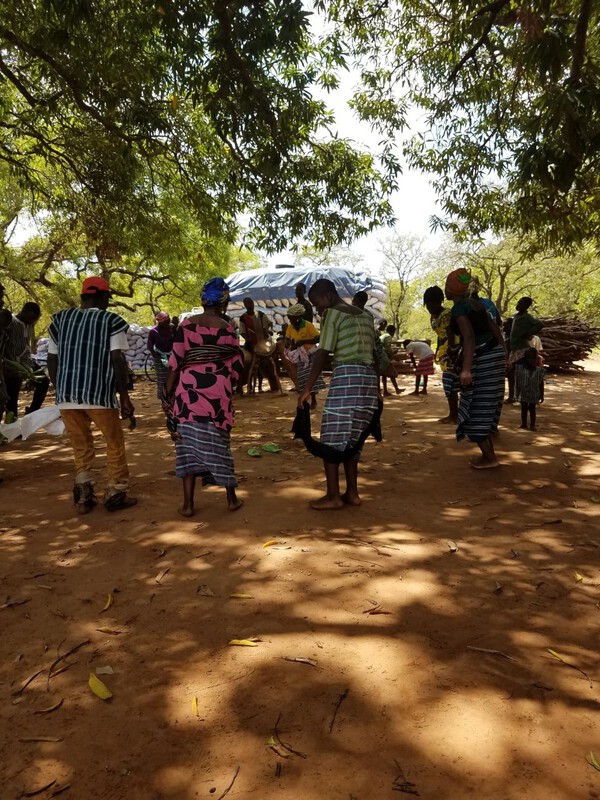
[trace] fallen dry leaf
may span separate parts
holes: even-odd
[[[291,662],[301,663],[316,667],[317,665],[317,661],[313,659],[301,657],[283,657],[283,661],[284,660]]]
[[[196,592],[202,596],[212,597],[216,596],[214,592],[208,586],[204,584],[200,584],[197,589]]]
[[[101,613],[105,612],[106,611],[112,606],[114,601],[113,594],[109,593],[105,604],[103,608]]]
[[[37,737],[22,737],[18,739],[19,742],[28,743],[42,742],[55,743],[61,742],[63,738],[56,737],[41,736]]]
[[[192,701],[192,708],[193,712],[196,717],[199,717],[198,701],[197,697],[194,697]]]
[[[107,665],[108,666],[101,666],[97,667],[95,671],[97,675],[110,675],[114,674],[114,671],[111,666]]]
[[[109,635],[119,635],[123,632],[121,630],[113,629],[107,626],[103,626],[101,627],[96,629],[97,631],[105,633]]]
[[[254,647],[258,646],[258,642],[262,640],[253,637],[248,639],[234,639],[230,640],[228,644],[231,646],[243,646]]]
[[[103,700],[107,700],[112,698],[112,694],[108,688],[94,673],[90,673],[88,683],[89,687],[94,694],[98,697]]]
[[[254,599],[254,596],[250,594],[242,593],[231,593],[228,598],[235,599]]]
[[[37,789],[25,792],[23,792],[23,797],[32,797],[43,792],[52,787],[56,783],[56,779],[41,787]]]
[[[34,711],[33,714],[43,714],[50,713],[60,708],[64,702],[62,697],[58,702],[51,706],[44,709]]]
[[[160,584],[162,580],[170,570],[170,568],[168,567],[164,569],[156,576],[155,581],[158,584]]]

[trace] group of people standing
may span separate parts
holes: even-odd
[[[443,387],[448,403],[448,415],[439,422],[457,424],[457,440],[467,438],[479,446],[482,455],[471,463],[475,469],[485,469],[499,466],[495,453],[493,437],[497,433],[504,400],[505,378],[509,376],[509,402],[514,402],[514,386],[522,409],[522,427],[527,428],[527,413],[534,430],[536,421],[535,407],[544,399],[542,367],[537,363],[538,353],[532,349],[530,341],[542,328],[542,323],[527,313],[533,302],[529,297],[520,299],[506,339],[500,326],[500,315],[494,303],[488,298],[479,297],[480,288],[476,279],[465,269],[457,269],[447,276],[444,292],[436,285],[425,290],[423,301],[431,316],[432,327],[436,332],[438,340],[435,356],[443,372]],[[444,306],[444,299],[453,302],[451,309]]]
[[[294,430],[323,461],[326,483],[325,495],[310,504],[319,511],[359,505],[358,463],[365,438],[378,432],[383,403],[378,381],[389,362],[393,328],[378,336],[373,317],[361,302],[345,303],[332,281],[320,279],[311,286],[305,303],[302,286],[284,332],[286,360],[296,368],[292,375],[298,392],[298,408]],[[183,482],[183,503],[178,512],[187,517],[194,514],[196,480],[225,487],[229,510],[241,508],[231,449],[234,396],[244,370],[244,354],[233,322],[227,315],[230,288],[222,277],[207,281],[200,294],[203,310],[175,326],[165,311],[158,314],[147,344],[157,363],[157,378],[167,425],[175,444],[176,474]],[[49,333],[48,371],[56,390],[56,400],[73,448],[76,468],[74,498],[80,513],[89,513],[98,503],[90,470],[94,454],[91,426],[93,421],[106,438],[108,485],[103,502],[108,511],[127,508],[137,503],[128,493],[128,469],[120,417],[133,418],[125,357],[128,324],[118,315],[108,311],[111,287],[104,278],[91,277],[82,282],[81,308],[70,308],[53,315]],[[479,294],[469,271],[461,269],[448,274],[444,291],[431,286],[423,296],[438,338],[436,353],[422,351],[408,340],[403,343],[412,358],[418,358],[416,392],[420,392],[418,381],[432,373],[434,357],[442,368],[449,413],[441,422],[456,422],[458,441],[466,437],[479,446],[482,455],[471,464],[478,469],[498,467],[492,439],[500,421],[507,363],[515,364],[517,393],[530,415],[539,385],[528,341],[542,325],[527,313],[529,299],[520,300],[508,347],[499,325],[499,316]],[[332,358],[332,377],[323,412],[320,437],[316,445],[310,434],[310,411]],[[246,341],[255,346],[258,326],[255,307],[247,302],[242,324]],[[321,318],[320,332],[309,318],[314,307]],[[344,467],[345,489],[340,488],[340,464]],[[453,303],[451,309],[444,306],[445,298]]]

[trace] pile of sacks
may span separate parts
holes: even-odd
[[[143,370],[148,352],[147,347],[147,341],[150,328],[145,326],[140,326],[134,323],[130,325],[127,335],[129,346],[129,351],[125,354],[129,365],[133,371]]]

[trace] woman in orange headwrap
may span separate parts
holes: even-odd
[[[481,299],[470,296],[471,274],[462,268],[453,271],[447,277],[445,289],[446,298],[454,303],[451,313],[451,327],[456,336],[460,337],[462,348],[460,370],[461,393],[458,414],[457,441],[467,437],[478,445],[481,451],[481,457],[471,463],[474,468],[480,469],[498,467],[498,462],[494,450],[492,435],[497,429],[502,406],[507,357],[505,342],[499,327],[489,314]]]

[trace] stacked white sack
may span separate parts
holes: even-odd
[[[148,351],[147,346],[148,333],[150,329],[149,327],[132,324],[127,333],[129,348],[125,355],[130,366],[134,371],[143,369],[145,364]]]

